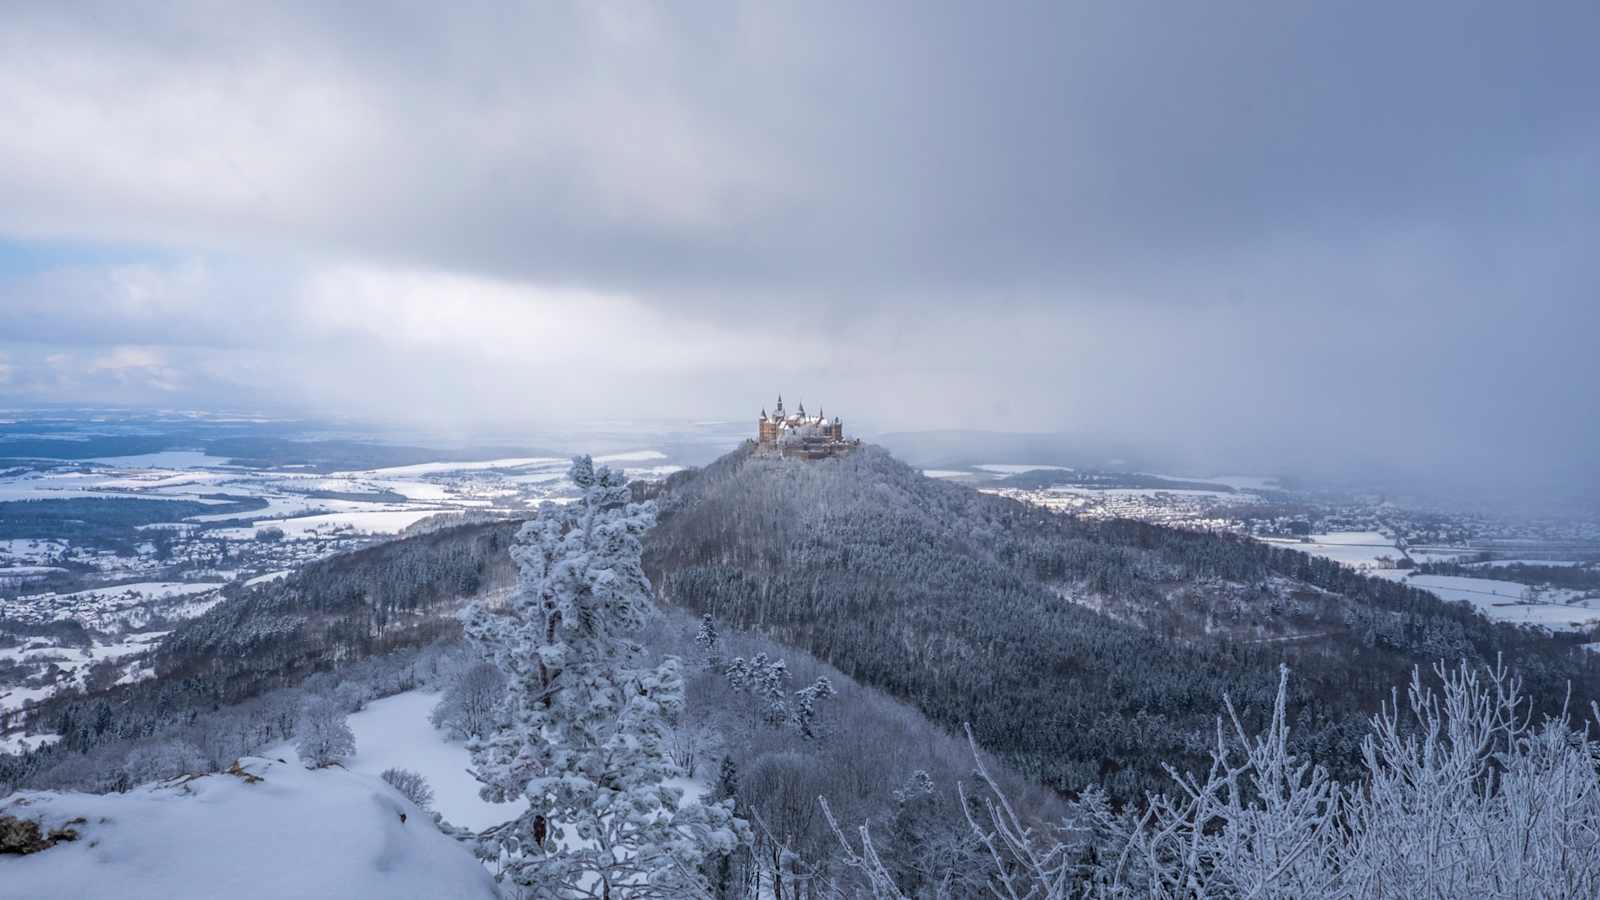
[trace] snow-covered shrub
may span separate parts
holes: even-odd
[[[392,786],[420,809],[425,811],[430,810],[434,795],[425,777],[419,773],[409,770],[397,768],[390,768],[383,771],[380,776],[384,781]]]
[[[128,786],[172,778],[182,775],[209,771],[208,762],[199,749],[183,740],[153,740],[137,745],[127,754],[123,766]]]
[[[322,767],[340,762],[355,753],[355,739],[346,722],[346,714],[336,701],[324,696],[314,695],[307,699],[302,709],[298,727],[296,748],[303,762],[309,767]]]
[[[351,681],[343,681],[335,690],[333,696],[334,700],[345,712],[350,713],[358,712],[365,708],[367,702],[371,696],[371,687],[360,683]]]
[[[469,666],[455,678],[431,713],[432,724],[456,739],[480,738],[485,736],[494,723],[494,713],[505,688],[505,676],[495,665],[480,662]]]

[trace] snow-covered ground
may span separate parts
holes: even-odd
[[[351,771],[376,777],[388,768],[408,769],[424,775],[435,794],[433,806],[449,823],[479,831],[520,815],[524,801],[502,804],[487,802],[478,796],[479,783],[469,773],[471,757],[463,743],[449,740],[429,722],[429,715],[441,697],[438,693],[418,690],[376,700],[346,720],[356,739],[356,754],[342,764]],[[670,784],[684,791],[683,803],[699,800],[708,791],[705,784],[685,778],[673,779]],[[295,762],[299,759],[290,741],[265,750],[263,755]]]
[[[329,513],[280,519],[257,519],[250,527],[219,529],[210,534],[226,540],[251,540],[260,529],[275,528],[282,530],[286,539],[301,539],[343,531],[351,531],[363,534],[396,534],[413,523],[436,513],[449,510],[436,508]]]
[[[497,459],[468,462],[433,462],[382,468],[350,474],[408,478],[418,476],[455,472],[518,469],[538,465],[565,464],[567,460],[557,457],[526,457]]]
[[[347,722],[356,738],[357,755],[343,763],[348,770],[376,777],[390,767],[417,771],[427,779],[435,794],[434,807],[453,825],[480,830],[517,816],[522,804],[495,804],[482,800],[477,793],[480,784],[469,774],[470,755],[463,744],[450,741],[429,723],[429,714],[440,698],[437,693],[413,691],[371,702],[365,709],[350,716]],[[299,762],[291,741],[268,749],[266,756]]]
[[[1384,564],[1380,557],[1386,557],[1391,563],[1402,559],[1406,556],[1397,547],[1393,539],[1374,531],[1358,532],[1337,532],[1309,536],[1309,543],[1291,539],[1267,539],[1273,543],[1278,543],[1314,556],[1324,557],[1354,568],[1363,569],[1377,569]]]
[[[60,735],[50,734],[44,734],[26,735],[19,733],[7,736],[0,736],[0,754],[18,754],[32,751],[42,746],[56,742],[60,739]]]
[[[90,461],[105,465],[121,468],[166,469],[205,468],[223,467],[232,464],[229,458],[211,456],[202,451],[190,450],[170,450],[160,452],[127,456],[101,457]]]
[[[1548,567],[1577,567],[1585,565],[1584,561],[1564,560],[1518,559],[1498,559],[1466,564],[1471,566],[1485,568],[1496,568],[1517,565]]]
[[[283,578],[290,574],[290,570],[278,570],[271,572],[265,573],[247,579],[243,582],[246,587],[254,586]]]
[[[1580,592],[1560,589],[1533,590],[1520,583],[1491,579],[1434,575],[1413,575],[1400,571],[1383,571],[1376,574],[1428,591],[1445,600],[1469,602],[1485,616],[1498,621],[1541,626],[1554,631],[1583,631],[1600,621],[1600,601],[1582,599]],[[1530,597],[1537,602],[1526,602]]]
[[[39,687],[29,687],[0,685],[0,712],[20,709],[27,703],[44,699],[65,688],[80,688],[85,685],[90,669],[97,663],[114,660],[124,667],[117,682],[126,683],[146,676],[148,672],[134,664],[132,657],[152,649],[168,632],[153,631],[129,635],[108,641],[97,641],[88,647],[61,646],[54,639],[34,638],[20,646],[0,650],[0,664],[26,664],[36,668],[54,666],[59,672],[52,684]]]
[[[0,559],[6,560],[8,564],[23,565],[44,563],[60,555],[68,546],[66,541],[45,539],[17,538],[13,539],[0,540]]]
[[[1152,477],[1180,481],[1211,483],[1241,491],[1282,490],[1280,479],[1274,476],[1248,475],[1229,475],[1201,476],[1179,475],[1159,473],[1143,473]]]
[[[198,900],[416,898],[496,898],[492,878],[464,846],[438,832],[430,819],[375,776],[334,767],[308,771],[296,763],[252,757],[241,762],[243,775],[219,774],[140,787],[124,794],[23,792],[0,805],[0,813],[39,821],[45,830],[73,827],[78,838],[26,856],[0,856],[0,897],[36,900]]]

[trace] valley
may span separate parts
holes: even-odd
[[[1132,520],[1192,530],[1238,534],[1299,551],[1430,592],[1444,600],[1467,602],[1489,619],[1600,638],[1600,521],[1581,518],[1539,519],[1401,505],[1380,495],[1289,488],[1280,479],[1263,476],[1180,477],[1139,473],[1087,472],[1065,467],[1016,464],[978,464],[966,468],[927,470],[923,473],[1084,520]],[[1428,574],[1434,565],[1463,567],[1454,575]],[[1569,586],[1551,584],[1552,576]]]
[[[510,455],[496,447],[479,450],[400,448],[363,436],[334,438],[325,430],[299,423],[197,416],[121,415],[90,411],[21,416],[0,423],[0,751],[36,745],[47,737],[17,735],[25,707],[65,690],[93,690],[150,676],[146,652],[174,627],[257,585],[286,576],[315,561],[387,540],[457,524],[520,517],[544,502],[571,497],[563,479],[568,459],[558,454]],[[694,440],[658,431],[628,434],[604,436],[620,448],[600,457],[638,479],[656,479],[684,468],[683,457],[695,458]],[[652,437],[678,455],[627,443]]]

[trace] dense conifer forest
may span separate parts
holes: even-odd
[[[866,447],[844,458],[805,464],[739,451],[702,470],[680,473],[655,490],[663,515],[646,542],[646,567],[661,599],[805,649],[862,682],[886,689],[952,730],[970,722],[980,742],[1041,782],[1067,793],[1101,782],[1115,799],[1130,799],[1166,782],[1160,762],[1198,763],[1212,740],[1218,701],[1227,692],[1250,723],[1269,716],[1281,661],[1296,671],[1290,705],[1297,743],[1336,765],[1355,768],[1360,737],[1377,700],[1407,679],[1411,667],[1443,658],[1485,662],[1502,655],[1520,671],[1534,697],[1558,705],[1570,680],[1578,697],[1595,696],[1597,665],[1571,642],[1490,622],[1465,608],[1392,582],[1369,578],[1326,560],[1232,535],[1189,532],[1132,522],[1082,522],[922,476],[878,448]],[[1244,638],[1273,619],[1289,638]]]
[[[1465,607],[1301,553],[1230,535],[1191,532],[1131,522],[1084,522],[922,476],[876,447],[865,447],[843,458],[812,462],[753,457],[747,449],[633,492],[661,503],[660,522],[645,538],[645,566],[661,602],[809,653],[865,685],[882,689],[955,734],[967,722],[983,745],[1024,775],[1068,796],[1098,782],[1118,801],[1167,784],[1160,762],[1197,766],[1211,743],[1220,697],[1231,695],[1248,725],[1270,716],[1280,662],[1295,672],[1289,704],[1296,746],[1347,772],[1354,770],[1367,715],[1417,665],[1441,659],[1489,662],[1502,656],[1522,675],[1530,695],[1554,712],[1571,682],[1575,705],[1598,694],[1596,663],[1570,640],[1488,622]],[[517,521],[464,525],[381,544],[313,563],[285,580],[236,591],[205,615],[179,626],[156,651],[154,680],[53,699],[29,716],[30,729],[65,734],[52,748],[6,761],[0,780],[22,785],[71,754],[142,736],[375,657],[413,650],[460,633],[453,614],[465,600],[510,587],[514,568],[507,552]]]

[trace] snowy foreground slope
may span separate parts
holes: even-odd
[[[23,792],[0,804],[0,814],[38,820],[47,832],[78,818],[78,838],[27,856],[0,856],[0,896],[23,898],[116,898],[120,900],[209,898],[494,898],[492,878],[464,847],[436,831],[430,819],[378,778],[338,768],[311,770],[265,757],[241,760],[242,774],[220,774],[141,787],[123,795]]]
[[[429,723],[429,714],[441,695],[435,692],[412,691],[370,702],[362,711],[350,715],[347,722],[356,740],[356,754],[343,762],[348,771],[376,777],[390,767],[412,770],[424,776],[435,793],[433,806],[450,824],[480,831],[520,815],[525,803],[495,804],[478,797],[479,784],[469,772],[471,757],[463,743],[449,740]],[[267,749],[265,756],[296,762],[299,758],[292,741]]]

